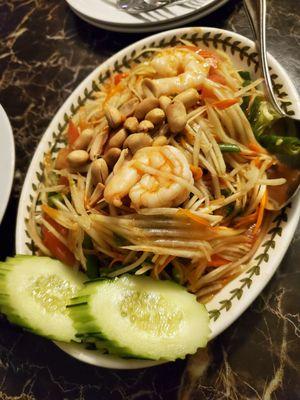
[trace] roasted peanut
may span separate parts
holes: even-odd
[[[107,106],[104,111],[107,122],[110,127],[114,129],[120,126],[123,121],[123,116],[120,111],[116,108],[111,106]]]
[[[168,106],[172,101],[168,96],[163,96],[159,97],[159,104],[161,109],[162,109],[165,113]]]
[[[114,147],[121,147],[123,143],[127,136],[126,130],[122,128],[123,129],[121,129],[112,135],[108,141],[107,145],[107,149]]]
[[[151,110],[159,106],[159,102],[157,98],[147,98],[143,100],[136,106],[135,110],[134,115],[139,121],[145,118],[143,117]]]
[[[147,132],[153,129],[154,129],[154,125],[151,121],[145,120],[144,120],[140,122],[138,127],[138,131],[141,132]]]
[[[91,174],[93,183],[96,184],[99,182],[103,183],[105,182],[109,172],[108,169],[107,163],[106,162],[103,158],[99,158],[99,159],[93,161],[91,167]]]
[[[105,154],[103,157],[103,158],[106,162],[110,170],[112,170],[112,169],[117,161],[121,153],[121,149],[119,148],[110,148]]]
[[[88,162],[89,158],[89,154],[84,150],[74,150],[70,152],[67,157],[67,160],[70,166],[71,167],[75,169],[83,166]]]
[[[175,134],[181,132],[184,128],[186,126],[187,120],[187,115],[186,110],[184,104],[180,101],[175,100],[167,107],[166,114],[168,123],[170,131]]]
[[[88,129],[90,128],[83,130],[79,137],[78,137],[74,143],[73,148],[77,150],[86,150],[91,141],[94,133],[93,129]]]
[[[168,138],[164,136],[160,136],[156,137],[153,141],[152,146],[163,146],[168,144]]]
[[[197,90],[193,88],[189,88],[191,89],[188,89],[174,97],[173,101],[181,101],[187,109],[193,106],[199,101],[200,97],[200,96]]]
[[[144,133],[134,133],[136,134],[129,135],[123,144],[124,148],[128,147],[132,154],[133,154],[141,148],[151,146],[153,140],[148,134]]]
[[[136,117],[130,117],[126,119],[123,126],[124,128],[132,133],[135,132],[137,132],[139,124],[139,123]]]
[[[146,114],[145,119],[151,122],[155,125],[157,125],[161,123],[165,118],[165,114],[163,110],[159,108],[154,108]]]

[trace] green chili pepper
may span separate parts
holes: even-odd
[[[237,153],[241,151],[241,150],[237,145],[229,143],[221,143],[220,142],[219,147],[222,153],[226,153],[228,152],[233,153]]]

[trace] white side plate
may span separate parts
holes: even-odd
[[[0,104],[0,224],[4,214],[9,198],[11,190],[13,180],[15,163],[15,152],[14,139],[12,129],[8,118],[2,106]]]

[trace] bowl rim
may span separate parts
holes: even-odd
[[[24,243],[22,237],[24,222],[24,207],[31,191],[32,178],[37,168],[37,164],[44,146],[45,138],[52,127],[57,127],[64,113],[69,110],[74,98],[83,92],[83,91],[100,71],[109,69],[116,61],[137,48],[141,48],[144,45],[149,45],[151,41],[155,41],[161,38],[176,35],[182,36],[185,33],[203,33],[210,32],[214,34],[218,33],[230,36],[253,49],[255,46],[251,40],[237,33],[218,28],[208,27],[189,27],[187,28],[178,28],[155,34],[147,37],[134,43],[119,51],[97,67],[74,89],[56,113],[42,136],[40,141],[36,149],[26,175],[23,186],[18,208],[16,231],[16,252],[23,251]],[[267,276],[258,283],[254,289],[248,290],[247,296],[229,313],[225,319],[220,319],[214,332],[211,336],[210,340],[217,336],[229,326],[245,311],[267,284],[277,269],[288,247],[296,229],[300,213],[300,192],[293,202],[292,214],[283,239],[281,237],[280,256],[272,263],[273,267],[269,269]],[[88,354],[89,351],[84,349],[78,349],[75,344],[55,343],[64,351],[76,358],[87,363],[107,368],[126,369],[131,369],[148,367],[161,364],[167,361],[155,361],[123,359],[96,353]],[[284,68],[278,63],[274,57],[268,55],[270,65],[276,69],[276,71],[289,87],[289,94],[299,102],[297,91]]]

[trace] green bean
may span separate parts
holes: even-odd
[[[222,153],[228,153],[226,152],[233,153],[237,153],[241,151],[241,150],[237,145],[229,143],[221,143],[220,142],[219,147]]]

